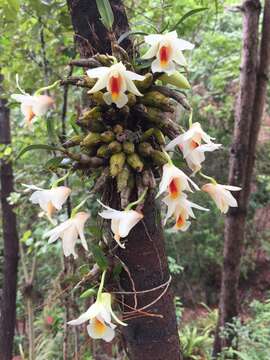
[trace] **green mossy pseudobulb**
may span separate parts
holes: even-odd
[[[124,188],[128,186],[128,180],[130,175],[130,171],[128,167],[126,165],[121,172],[117,175],[117,188],[118,192],[121,192]]]
[[[106,131],[102,133],[101,133],[100,137],[102,142],[107,143],[109,143],[115,140],[115,135],[112,130],[108,130]]]
[[[143,170],[144,166],[143,162],[142,161],[137,153],[134,153],[127,156],[127,162],[130,166],[133,169],[138,172],[141,172]]]
[[[125,163],[126,157],[126,155],[122,152],[120,153],[118,153],[111,156],[110,161],[110,173],[112,177],[116,177],[119,173],[120,174],[123,169]]]
[[[99,133],[90,132],[83,140],[80,145],[85,147],[89,148],[93,146],[97,145],[101,143],[101,137]]]
[[[118,141],[115,141],[111,142],[108,146],[108,148],[110,152],[111,153],[113,154],[118,153],[122,151],[122,147],[121,143],[118,142]]]
[[[123,150],[126,154],[130,154],[134,153],[135,149],[135,147],[133,143],[128,141],[126,141],[121,145],[123,146]]]

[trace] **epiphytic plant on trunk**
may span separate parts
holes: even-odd
[[[73,60],[70,65],[88,69],[83,76],[69,77],[61,81],[61,85],[72,85],[87,90],[88,104],[78,117],[74,127],[76,134],[69,138],[59,147],[51,147],[47,145],[32,145],[22,150],[20,157],[28,150],[40,148],[61,152],[63,159],[56,167],[66,169],[67,173],[52,184],[51,190],[28,186],[35,191],[31,196],[31,201],[40,205],[51,221],[55,212],[61,209],[72,190],[60,185],[67,177],[76,175],[83,179],[87,177],[93,180],[92,190],[79,205],[72,210],[71,218],[46,233],[50,243],[61,237],[64,255],[78,257],[75,247],[79,237],[86,252],[89,245],[84,235],[84,227],[90,213],[80,211],[88,200],[98,194],[102,210],[99,215],[110,222],[111,231],[104,223],[102,229],[103,235],[95,245],[90,244],[93,256],[93,270],[74,287],[84,290],[83,297],[93,296],[93,289],[88,289],[90,277],[95,285],[102,271],[102,276],[95,303],[77,319],[70,321],[70,325],[78,325],[89,321],[88,332],[91,337],[111,341],[115,335],[116,323],[133,330],[125,330],[130,359],[138,359],[143,355],[145,360],[155,358],[159,347],[159,359],[166,357],[177,360],[181,357],[177,335],[175,316],[172,312],[172,298],[164,302],[172,278],[163,276],[168,271],[164,248],[164,238],[155,236],[161,229],[155,215],[154,195],[157,181],[159,181],[159,190],[156,197],[166,194],[162,201],[168,207],[164,224],[173,217],[174,225],[170,231],[186,231],[195,215],[192,209],[208,210],[188,200],[187,193],[200,188],[184,172],[174,165],[168,153],[178,147],[192,172],[209,181],[201,189],[210,194],[222,212],[227,213],[229,206],[238,206],[230,192],[240,188],[217,184],[214,178],[205,175],[200,171],[207,152],[217,150],[221,145],[213,142],[211,137],[203,131],[199,123],[193,123],[192,110],[181,90],[188,89],[190,85],[184,75],[187,65],[182,50],[193,50],[193,45],[187,41],[179,39],[175,31],[146,36],[143,47],[134,47],[129,53],[117,43],[112,27],[114,22],[114,13],[108,1],[98,1],[98,9],[110,40],[110,55],[98,53],[91,57]],[[34,116],[45,112],[54,102],[41,93],[58,85],[56,84],[39,90],[32,96],[26,94],[13,96],[22,103],[22,109],[30,124]],[[156,250],[155,257],[142,267],[140,260],[140,252],[147,252],[151,248]],[[189,111],[189,128],[185,131],[183,121],[178,122],[179,112],[183,109]],[[114,300],[120,304],[122,319],[118,318],[112,309],[112,294],[116,294]],[[126,275],[119,290],[113,274],[119,273],[119,266]],[[137,288],[142,271],[148,275],[147,286],[142,289]],[[146,336],[140,348],[135,339],[140,337],[140,330]],[[145,329],[136,321],[142,317],[147,319]],[[153,266],[157,271],[151,273],[148,268]],[[123,286],[129,289],[131,283],[131,291],[123,291]],[[164,345],[164,349],[160,349],[160,340]],[[165,308],[155,307],[159,303]],[[140,248],[140,241],[146,246]],[[124,295],[124,300],[116,295]],[[70,5],[72,13],[74,8]]]

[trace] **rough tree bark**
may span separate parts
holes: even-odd
[[[148,196],[144,209],[144,222],[137,225],[128,238],[126,250],[119,252],[119,256],[131,274],[136,290],[141,291],[153,288],[163,284],[169,279],[169,274],[164,242],[163,232],[160,218],[153,194]],[[180,349],[172,292],[168,291],[152,306],[145,311],[158,315],[158,317],[138,317],[128,322],[129,326],[123,330],[130,360],[162,360],[166,359],[175,360],[182,360]],[[79,52],[82,57],[92,56],[94,52],[110,53],[110,41],[112,34],[109,34],[99,20],[100,16],[97,10],[95,1],[78,0],[67,0],[75,33],[75,39],[78,46]],[[114,34],[116,38],[128,30],[128,22],[122,2],[118,0],[110,0],[115,15]],[[142,295],[138,295],[138,308],[144,307],[156,299],[165,287],[157,291]],[[123,271],[121,277],[121,285],[125,291],[133,291],[134,287],[130,282],[129,276]],[[134,295],[125,297],[124,302],[134,308]],[[121,45],[127,50],[133,44],[127,39]]]
[[[3,229],[4,251],[3,286],[2,298],[0,312],[0,356],[1,360],[10,360],[12,357],[13,341],[16,316],[16,300],[17,278],[18,255],[19,251],[18,246],[18,236],[16,228],[16,216],[7,200],[13,190],[13,175],[11,163],[2,160],[0,169],[1,185],[1,200]],[[0,99],[0,144],[9,145],[11,140],[10,135],[9,110],[8,110],[5,99]],[[0,74],[0,85],[3,80],[2,76]]]
[[[258,29],[259,17],[261,8],[260,1],[256,0],[248,0],[243,3],[242,9],[244,17],[243,26],[243,41],[242,60],[240,80],[240,91],[238,103],[236,109],[236,117],[234,138],[230,156],[230,166],[229,183],[233,185],[237,185],[242,187],[242,191],[236,194],[239,207],[230,209],[225,224],[224,256],[219,314],[219,323],[217,327],[213,355],[216,356],[220,352],[222,348],[231,344],[231,339],[221,339],[219,335],[220,329],[233,320],[238,314],[238,293],[237,295],[242,249],[244,240],[246,219],[254,165],[257,140],[265,104],[268,77],[270,62],[270,0],[265,0],[264,14],[259,65],[258,64]]]

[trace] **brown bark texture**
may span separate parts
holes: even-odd
[[[136,299],[134,294],[124,296],[124,303],[129,307],[124,307],[125,312],[132,311],[135,307],[140,310],[151,304],[153,304],[142,311],[148,312],[155,316],[146,316],[138,311],[134,319],[128,321],[128,326],[123,329],[127,347],[129,359],[134,360],[144,359],[145,360],[163,360],[165,359],[176,360],[182,359],[180,352],[179,338],[177,328],[172,292],[164,286],[157,290],[146,293],[138,294]],[[169,274],[166,254],[164,244],[164,238],[159,209],[154,198],[154,194],[150,194],[147,199],[144,205],[144,219],[133,229],[128,237],[126,249],[118,251],[119,257],[127,267],[130,275],[125,271],[122,272],[121,279],[121,286],[124,291],[142,291],[155,288],[166,283],[169,279]]]
[[[18,246],[18,236],[16,228],[16,216],[11,206],[7,200],[13,190],[13,180],[12,163],[1,160],[0,174],[1,182],[1,199],[4,253],[3,281],[2,296],[0,307],[0,360],[8,360],[12,359],[12,354],[14,333],[16,316],[16,300],[17,278],[18,255],[19,251]],[[10,144],[10,134],[9,111],[5,100],[0,98],[0,143],[6,145]],[[3,79],[0,74],[0,85]]]
[[[258,29],[261,6],[259,0],[249,0],[244,2],[242,7],[243,13],[243,40],[242,59],[240,79],[240,90],[238,102],[236,108],[234,137],[230,157],[230,163],[229,184],[239,186],[242,188],[241,192],[235,193],[238,203],[238,208],[231,208],[225,222],[224,257],[222,275],[222,279],[219,312],[219,323],[217,327],[213,355],[216,356],[220,352],[222,348],[231,345],[231,338],[227,339],[221,339],[219,335],[220,329],[228,323],[232,322],[234,318],[238,316],[238,287],[242,250],[244,242],[246,219],[254,166],[257,140],[265,105],[267,84],[270,62],[270,0],[265,0],[264,14],[259,62],[258,61]]]
[[[129,360],[162,360],[166,359],[175,360],[182,360],[172,293],[169,289],[156,301],[166,287],[162,287],[158,290],[136,296],[138,300],[137,308],[143,308],[152,302],[155,303],[144,311],[151,313],[155,316],[142,316],[140,312],[136,313],[136,319],[128,321],[128,325],[124,330],[124,336]],[[169,275],[163,232],[160,216],[152,193],[146,201],[144,208],[144,221],[138,224],[128,236],[126,250],[117,252],[127,271],[122,271],[120,278],[121,285],[124,291],[134,291],[134,286],[137,291],[147,290],[161,285],[168,281]],[[67,0],[75,33],[75,39],[81,57],[91,56],[94,52],[111,53],[110,44],[110,39],[117,38],[129,29],[128,21],[122,2],[118,0],[110,0],[115,16],[114,35],[108,33],[102,24],[94,1],[85,1]],[[134,308],[134,295],[129,295],[122,298],[127,305]],[[132,44],[129,39],[120,44],[128,51]],[[125,312],[134,310],[124,306]]]

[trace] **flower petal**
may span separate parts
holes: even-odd
[[[67,256],[73,255],[75,259],[76,257],[77,259],[77,253],[76,255],[75,248],[76,242],[78,238],[78,232],[75,226],[71,226],[62,232],[64,233],[61,234],[62,242],[62,246],[64,254],[64,256],[69,257]]]
[[[100,67],[92,69],[86,71],[87,74],[89,78],[98,78],[98,79],[102,77],[107,76],[110,71],[110,68],[108,67]]]
[[[130,211],[123,211],[122,214],[122,218],[120,219],[119,228],[119,234],[121,238],[125,238],[129,233],[134,226],[143,218],[143,214],[139,213],[138,212],[133,210],[128,210]]]
[[[145,79],[145,76],[140,75],[135,73],[136,72],[132,72],[127,70],[126,69],[125,74],[126,79],[128,77],[130,80],[135,81],[133,80],[142,81]]]
[[[39,95],[33,97],[33,103],[32,110],[33,108],[33,113],[38,116],[42,116],[46,114],[46,113],[54,104],[54,102],[52,98],[46,95]]]
[[[118,108],[122,108],[123,106],[127,104],[128,100],[128,98],[126,94],[122,93],[121,92],[118,96],[117,100],[113,102],[115,102],[115,103]]]
[[[107,73],[105,74],[101,77],[99,79],[95,84],[88,92],[90,94],[97,92],[107,87],[108,79],[108,75]]]
[[[85,322],[95,317],[99,314],[100,308],[99,304],[95,303],[93,304],[92,304],[86,312],[80,315],[77,319],[69,321],[68,324],[69,325],[80,325]]]
[[[50,198],[52,203],[57,210],[59,210],[61,209],[63,204],[65,203],[71,192],[71,189],[67,187],[63,186],[58,186],[60,187],[52,188],[50,191]]]
[[[177,38],[176,40],[175,38],[176,47],[177,45],[178,50],[182,51],[183,50],[190,50],[194,49],[195,45],[191,43],[188,41],[181,39]]]
[[[126,79],[127,89],[130,92],[136,95],[137,96],[143,96],[143,94],[141,94],[131,79],[127,77]]]

